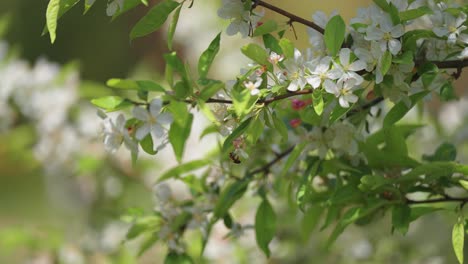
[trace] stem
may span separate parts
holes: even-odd
[[[432,199],[430,200],[414,200],[406,199],[406,203],[409,204],[428,204],[432,203],[451,202],[459,202],[463,204],[467,203],[468,202],[468,198],[458,198],[447,196],[443,198]]]
[[[283,152],[278,154],[276,158],[271,161],[263,166],[248,173],[248,175],[250,175],[252,176],[256,174],[261,172],[268,173],[271,167],[277,163],[287,156],[293,151],[295,146],[291,146]]]
[[[285,10],[278,7],[265,2],[261,0],[256,0],[258,1],[254,1],[253,9],[257,6],[262,6],[277,13],[289,18],[290,19],[289,23],[297,22],[301,24],[305,25],[317,31],[322,34],[324,34],[324,29],[315,23],[295,15]]]

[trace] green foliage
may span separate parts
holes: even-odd
[[[463,253],[464,245],[464,238],[465,234],[464,221],[463,219],[459,219],[455,225],[454,225],[452,233],[452,242],[455,253],[456,256],[460,264],[464,264],[464,251]]]
[[[164,23],[167,19],[170,13],[176,9],[180,4],[176,2],[171,0],[165,0],[151,8],[148,12],[142,19],[138,21],[131,31],[130,36],[132,40],[136,38],[145,36],[159,29]]]
[[[274,238],[276,230],[276,215],[271,205],[267,199],[264,199],[258,208],[256,213],[255,220],[255,228],[256,240],[259,247],[266,255],[268,258],[270,255],[270,250],[268,246],[272,239]]]
[[[219,51],[220,47],[221,33],[219,33],[212,41],[207,49],[202,54],[199,59],[198,65],[198,69],[199,77],[201,78],[205,78],[209,70],[214,59]]]
[[[324,40],[328,51],[331,56],[336,56],[343,44],[345,38],[346,26],[344,20],[338,15],[333,17],[332,17],[325,27]]]

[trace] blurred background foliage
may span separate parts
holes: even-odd
[[[80,156],[72,170],[59,173],[68,180],[56,182],[55,189],[48,187],[47,172],[34,155],[32,148],[37,134],[23,123],[6,133],[0,133],[0,263],[161,263],[164,250],[159,247],[140,258],[134,257],[131,243],[121,244],[122,230],[126,230],[125,224],[114,222],[123,214],[138,214],[140,209],[128,210],[135,207],[151,211],[152,203],[151,185],[146,182],[146,175],[153,181],[161,170],[153,160],[142,161],[136,171],[127,163],[105,155]],[[57,43],[51,45],[47,36],[41,37],[45,21],[46,0],[0,1],[0,17],[9,16],[10,25],[2,38],[17,55],[33,65],[40,57],[64,65],[74,61],[80,72],[82,96],[89,98],[99,93],[112,93],[102,85],[107,79],[140,76],[157,80],[163,69],[162,54],[167,51],[164,32],[157,32],[148,37],[129,42],[128,35],[132,26],[147,9],[140,7],[112,22],[105,14],[106,1],[99,0],[86,16],[82,16],[82,8],[75,8],[60,20]],[[413,224],[405,237],[391,233],[388,216],[369,225],[353,227],[345,232],[332,249],[324,251],[322,242],[328,234],[309,230],[307,223],[288,206],[277,204],[278,215],[283,215],[272,259],[267,263],[422,263],[429,264],[456,263],[450,241],[453,215],[432,214]],[[437,101],[428,102],[426,121],[433,123],[411,139],[418,155],[433,151],[443,140],[458,144],[459,160],[466,163],[468,159],[467,142],[468,127],[467,98],[443,110]],[[214,259],[213,263],[262,263],[267,262],[252,242],[241,238],[230,247],[222,234],[208,246],[207,258]],[[365,0],[353,1],[331,0],[325,2],[296,0],[287,1],[273,0],[269,2],[308,19],[316,11],[321,10],[329,13],[335,9],[348,21],[356,12],[358,7],[367,5],[370,1]],[[197,47],[206,47],[213,35],[201,33],[220,31],[225,22],[215,19],[209,25],[198,28],[201,32],[186,32],[183,21],[178,31],[183,35],[175,39],[178,52],[188,60],[197,56]],[[237,48],[241,45],[230,47],[234,55],[225,50],[223,60],[233,64],[229,68],[235,68],[245,62]],[[295,25],[298,47],[305,49],[308,43],[305,26]],[[56,191],[60,188],[72,201],[58,207],[49,192]],[[253,214],[251,201],[243,201],[235,214],[245,215],[246,223]],[[215,13],[220,1],[195,1],[195,7]],[[458,95],[463,98],[468,80],[466,72],[457,83]],[[196,10],[184,10],[183,15],[193,23],[202,19]],[[96,130],[96,137],[90,139],[91,153],[102,147]],[[110,249],[95,242],[86,244],[87,240],[100,241],[108,239],[116,244]],[[119,192],[115,195],[105,194],[113,187],[109,179],[116,179]],[[232,73],[223,71],[224,67],[216,67],[219,78],[232,78]],[[267,12],[267,17],[273,17],[285,23],[285,18]],[[92,199],[86,200],[86,188],[92,188]],[[69,191],[70,181],[79,194]],[[294,39],[294,33],[289,29],[287,37]],[[86,100],[80,100],[80,105],[86,105]]]

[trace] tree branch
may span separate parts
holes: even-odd
[[[293,151],[295,146],[291,146],[283,152],[278,154],[276,158],[271,161],[263,166],[248,173],[248,175],[250,175],[252,176],[256,174],[261,172],[268,173],[271,167],[277,163],[287,156]]]
[[[458,202],[462,203],[462,205],[468,202],[468,197],[466,198],[458,198],[447,196],[443,197],[445,198],[441,198],[426,200],[416,200],[406,199],[406,203],[409,204],[428,204],[432,203],[451,202]]]
[[[293,22],[297,22],[301,24],[305,25],[317,31],[322,34],[324,34],[324,29],[315,23],[313,22],[300,17],[286,11],[285,10],[278,7],[265,2],[261,0],[254,0],[253,9],[257,6],[262,6],[277,13],[289,18],[290,19],[289,23],[292,24]]]

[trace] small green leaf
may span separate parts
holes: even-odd
[[[222,192],[214,208],[213,212],[215,217],[219,219],[219,218],[223,218],[235,202],[241,198],[247,189],[249,181],[245,180],[239,180],[241,181],[236,181],[225,188]]]
[[[468,190],[468,181],[466,180],[459,180],[460,185],[466,190]]]
[[[413,9],[407,10],[400,12],[399,16],[402,23],[418,18],[424,15],[433,13],[431,9],[429,7],[425,6],[421,6],[421,7]]]
[[[423,155],[423,159],[429,161],[455,161],[457,155],[457,151],[455,146],[449,143],[445,142],[438,147],[433,155]]]
[[[232,144],[233,140],[234,140],[243,134],[248,127],[252,119],[252,118],[253,117],[249,118],[243,122],[235,129],[233,131],[225,140],[223,144],[222,151],[222,153],[227,153],[233,146]]]
[[[269,34],[264,34],[263,37],[264,46],[272,51],[276,52],[278,54],[283,54],[282,48],[280,47],[279,42],[273,35]]]
[[[452,243],[455,254],[460,264],[463,264],[464,260],[464,255],[463,251],[464,247],[464,238],[465,232],[464,228],[463,221],[459,219],[457,223],[454,225],[452,233]]]
[[[49,32],[51,41],[51,43],[54,43],[56,39],[57,22],[59,18],[63,16],[67,12],[81,0],[50,0],[46,12],[46,26],[43,31],[43,35]]]
[[[281,135],[283,141],[287,141],[288,137],[288,130],[286,126],[283,121],[276,116],[276,113],[273,113],[272,118],[273,123],[276,129]]]
[[[279,40],[279,46],[281,47],[282,51],[282,52],[286,58],[294,58],[294,45],[289,39],[283,38]]]
[[[241,50],[244,55],[261,65],[269,65],[268,59],[269,55],[267,53],[265,49],[258,45],[253,43],[252,43],[242,47]]]
[[[167,19],[170,13],[179,6],[179,3],[172,0],[165,0],[155,6],[140,20],[136,24],[131,31],[130,37],[133,41],[133,39],[147,35],[159,29],[164,23]]]
[[[382,76],[386,75],[387,73],[390,69],[392,62],[392,54],[387,50],[384,54],[381,61],[381,70]]]
[[[287,174],[288,170],[297,162],[299,157],[307,144],[308,143],[302,143],[298,145],[297,145],[289,155],[289,156],[282,168],[282,170],[280,174],[280,178]]]
[[[423,91],[416,94],[410,96],[411,104],[409,108],[403,101],[402,103],[402,101],[393,106],[392,108],[385,117],[384,120],[384,127],[390,127],[406,115],[411,108],[419,101],[426,96],[429,92],[427,91]]]
[[[160,85],[152,81],[146,80],[138,81],[126,79],[122,79],[112,78],[114,79],[109,79],[106,84],[108,86],[112,88],[130,90],[136,90],[150,92],[165,92],[165,89]]]
[[[205,78],[215,58],[219,51],[220,47],[221,33],[219,33],[212,41],[207,49],[202,54],[199,59],[198,65],[198,69],[199,77],[201,78]]]
[[[47,28],[49,32],[51,41],[51,43],[54,43],[56,38],[56,33],[58,16],[60,7],[60,0],[50,0],[50,1],[47,8],[46,15],[46,20]]]
[[[387,1],[385,0],[374,0],[372,1],[384,11],[387,12],[389,12],[390,7]]]
[[[325,44],[331,56],[336,56],[342,45],[344,41],[345,37],[346,26],[344,20],[338,14],[330,19],[325,28],[324,38]]]
[[[187,119],[185,120],[184,124],[180,124],[179,122],[173,122],[171,125],[169,132],[169,140],[173,148],[174,152],[175,155],[179,163],[182,160],[186,143],[191,131],[193,119],[193,114],[189,114]]]
[[[175,31],[177,27],[182,6],[183,5],[179,5],[175,11],[173,15],[171,23],[168,30],[168,35],[167,39],[168,49],[171,50],[172,50],[173,37],[174,37]]]
[[[101,97],[96,99],[92,99],[91,102],[93,104],[108,111],[114,111],[122,109],[133,105],[131,102],[125,99],[118,96],[104,96],[106,97]]]
[[[161,182],[168,179],[173,178],[177,178],[181,177],[184,173],[190,172],[194,170],[199,169],[211,163],[209,160],[194,160],[189,162],[183,163],[169,170],[162,175],[158,178],[157,182]]]
[[[272,207],[266,198],[264,199],[258,208],[256,213],[255,222],[255,229],[257,245],[260,247],[268,258],[270,254],[269,244],[275,235],[276,229],[276,215]]]
[[[314,109],[318,116],[319,114],[319,116],[323,113],[324,105],[324,101],[322,95],[322,90],[316,88],[312,94],[312,100]]]
[[[174,252],[170,252],[166,257],[164,261],[164,264],[193,264],[194,262],[190,256],[184,253],[180,254]]]
[[[140,142],[140,145],[144,151],[150,155],[154,155],[157,154],[157,151],[154,150],[154,146],[152,138],[150,134],[147,135],[147,136],[143,138]]]
[[[408,205],[404,204],[399,204],[401,205],[397,205],[393,206],[392,213],[392,225],[394,229],[395,229],[404,235],[407,233],[409,226],[411,218],[410,219],[411,213],[411,209]]]
[[[272,20],[268,20],[260,26],[256,28],[254,32],[253,37],[261,36],[275,31],[278,29],[278,25],[277,25],[276,21]]]

